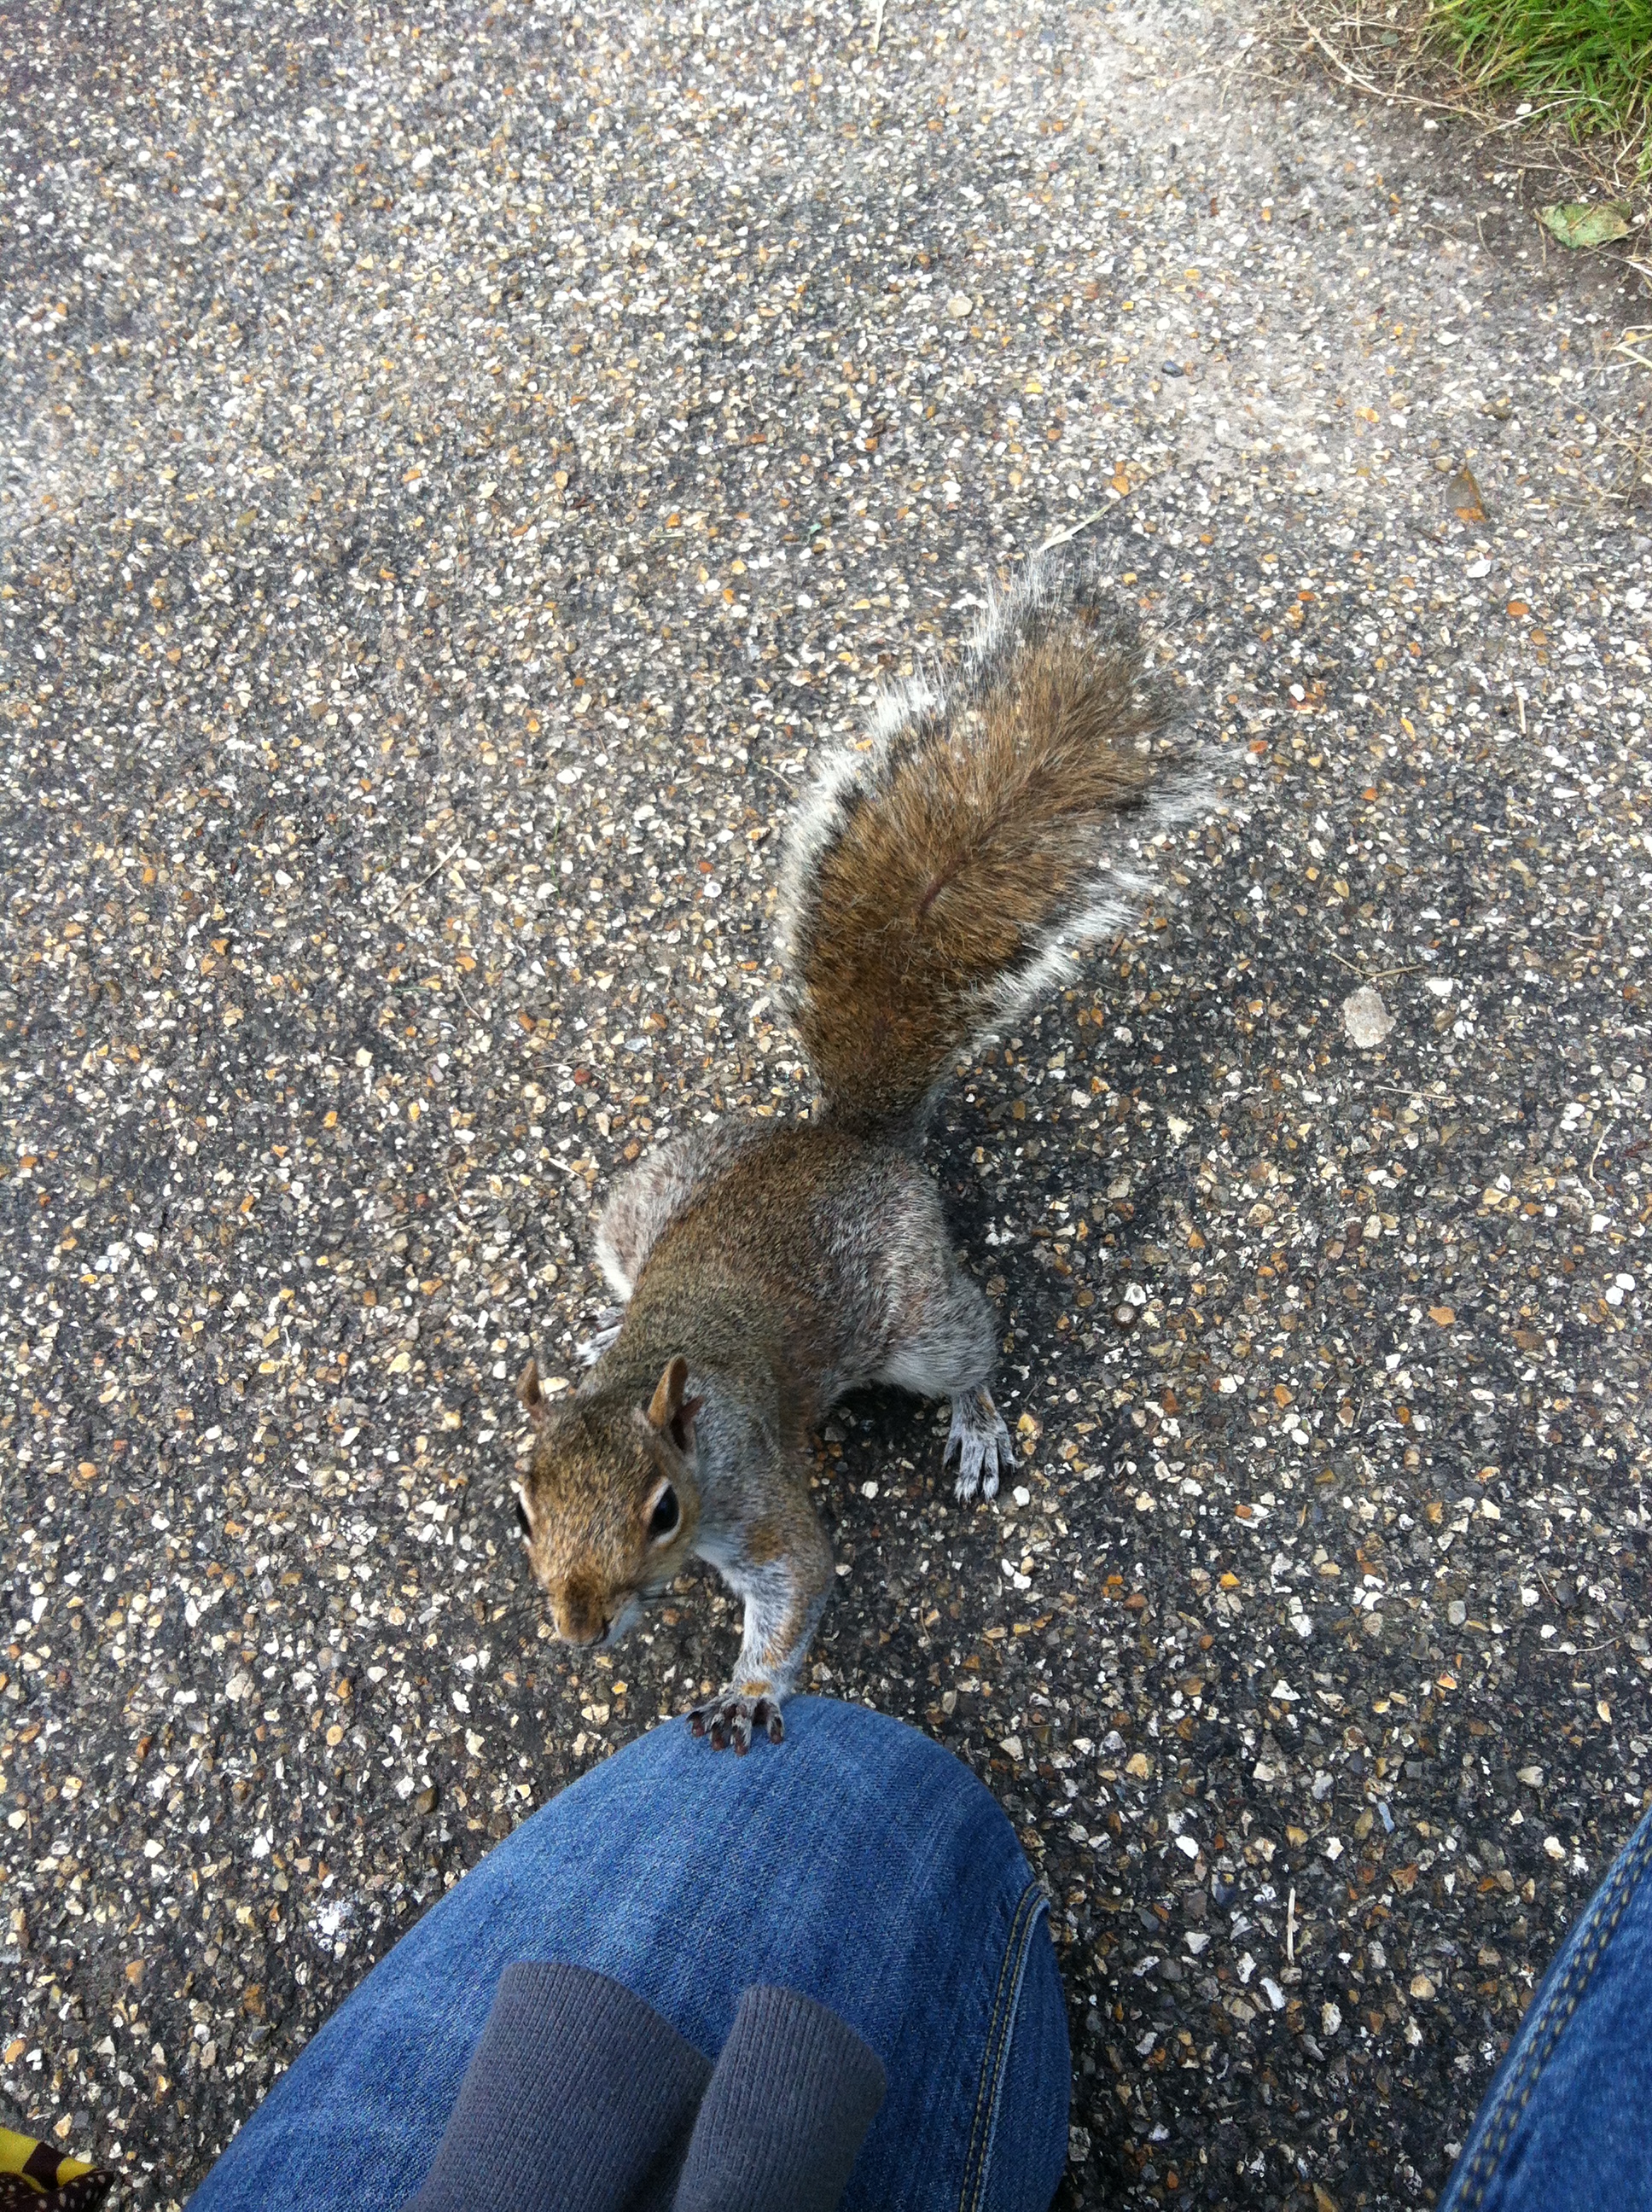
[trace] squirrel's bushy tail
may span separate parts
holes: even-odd
[[[793,1015],[834,1119],[869,1132],[913,1127],[960,1054],[1007,1023],[1064,969],[1072,941],[1115,928],[1150,884],[1140,867],[1141,841],[1200,806],[1205,793],[1192,752],[1174,742],[1175,694],[1146,675],[1133,623],[1108,602],[1094,566],[1072,556],[1037,561],[983,621],[957,671],[938,688],[916,681],[885,702],[864,750],[847,749],[829,763],[793,824],[780,913]]]

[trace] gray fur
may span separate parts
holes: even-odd
[[[884,698],[865,747],[830,759],[799,811],[788,844],[779,924],[788,946],[822,903],[823,870],[856,868],[833,912],[873,914],[860,941],[846,927],[807,945],[835,1027],[810,1030],[823,1078],[835,1054],[849,1074],[810,1120],[705,1123],[684,1131],[649,1155],[614,1189],[598,1224],[596,1255],[621,1310],[598,1317],[591,1371],[563,1410],[544,1408],[531,1367],[523,1385],[543,1431],[529,1491],[531,1553],[570,1641],[619,1632],[693,1555],[714,1565],[744,1603],[744,1633],[732,1682],[689,1716],[696,1731],[743,1752],[756,1733],[781,1740],[780,1704],[794,1686],[834,1581],[829,1543],[809,1497],[808,1431],[844,1394],[876,1381],[951,1403],[945,1456],[960,1501],[993,1496],[1015,1462],[1011,1437],[991,1395],[999,1331],[993,1306],[953,1254],[937,1188],[915,1157],[924,1123],[896,1061],[892,1106],[880,1106],[880,1056],[908,1014],[920,1041],[915,1083],[943,1080],[979,1012],[978,1042],[1066,970],[1077,940],[1116,926],[1152,887],[1151,846],[1206,801],[1197,757],[1164,738],[1166,695],[1142,669],[1133,622],[1103,602],[1095,567],[1071,556],[1037,562],[990,611],[944,684],[917,679]],[[903,857],[929,854],[926,825],[940,817],[967,845],[975,804],[956,769],[975,730],[973,768],[997,790],[997,760],[979,732],[989,708],[1012,730],[998,693],[1015,681],[1015,660],[1065,623],[1082,632],[1032,665],[1035,672],[1078,661],[1075,696],[1090,698],[1088,651],[1108,657],[1108,722],[1096,735],[1130,766],[1110,787],[1099,749],[1095,790],[1054,744],[1084,842],[1057,848],[1060,807],[1030,796],[1008,884],[1037,885],[1027,870],[1049,855],[1054,888],[1018,936],[975,930],[987,948],[955,1024],[944,961],[920,985],[875,905]],[[647,1534],[660,1468],[683,1502],[681,1534]],[[975,909],[953,908],[955,929],[1001,917],[1005,891],[976,879]],[[852,819],[884,835],[860,848],[841,842]],[[896,988],[880,1000],[868,970],[880,960]],[[1066,729],[1059,698],[1034,736]],[[1136,731],[1153,770],[1135,771]]]
[[[702,1188],[760,1135],[758,1128],[726,1118],[683,1131],[647,1155],[616,1184],[602,1212],[596,1234],[595,1257],[622,1307],[629,1302],[644,1263],[663,1231]]]

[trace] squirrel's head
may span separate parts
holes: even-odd
[[[577,1400],[558,1410],[544,1396],[535,1362],[529,1360],[516,1390],[535,1428],[533,1459],[526,1481],[514,1486],[517,1515],[533,1572],[549,1596],[557,1636],[574,1646],[599,1646],[616,1643],[636,1617],[644,1597],[662,1589],[686,1563],[700,1511],[695,1422],[702,1401],[685,1396],[688,1364],[680,1355],[669,1362],[647,1407],[616,1396]]]

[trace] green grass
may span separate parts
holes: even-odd
[[[1432,20],[1464,75],[1485,89],[1507,91],[1563,115],[1577,137],[1604,131],[1634,139],[1652,137],[1652,0],[1433,0]]]

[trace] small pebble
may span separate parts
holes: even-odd
[[[1394,1024],[1377,990],[1367,984],[1353,991],[1344,1000],[1342,1012],[1345,1028],[1352,1042],[1362,1049],[1372,1049],[1385,1041]]]

